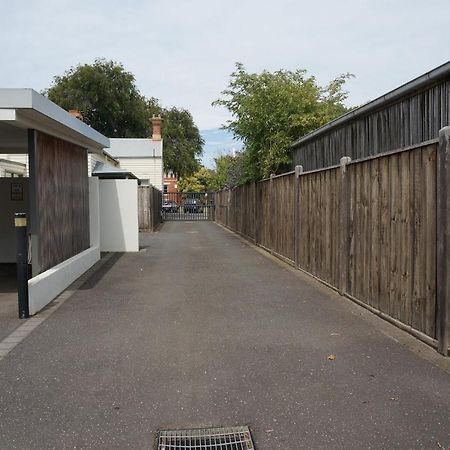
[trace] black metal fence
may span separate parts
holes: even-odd
[[[203,192],[199,193],[167,193],[163,194],[162,209],[162,218],[166,221],[194,221],[215,220],[215,194],[212,192]]]

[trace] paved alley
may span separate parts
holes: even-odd
[[[370,449],[395,448],[450,449],[450,375],[442,356],[305,275],[268,256],[212,222],[168,222],[157,233],[141,235],[141,252],[114,255],[71,297],[0,362],[0,449],[153,449],[157,429],[249,425],[258,450],[294,450],[312,448]]]

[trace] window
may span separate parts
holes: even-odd
[[[9,177],[14,178],[19,177],[23,177],[23,174],[15,172],[9,171],[5,171],[4,177]]]
[[[167,194],[168,192],[168,185],[166,184],[164,184],[163,189],[164,194]]]

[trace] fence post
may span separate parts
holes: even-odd
[[[348,291],[349,267],[349,224],[350,202],[349,194],[350,193],[347,166],[351,161],[351,157],[345,156],[340,159],[341,184],[340,213],[340,222],[339,231],[340,247],[341,271],[339,291],[342,296]]]
[[[150,185],[148,189],[147,201],[148,211],[148,218],[149,226],[148,228],[153,231],[153,186]]]
[[[255,243],[257,246],[258,242],[258,213],[257,204],[256,181],[254,181],[253,184],[253,195],[254,215],[253,221],[254,223],[254,235]]]
[[[303,172],[303,165],[295,165],[295,174],[294,187],[295,191],[294,196],[294,248],[295,268],[299,268],[299,244],[300,222],[300,177]]]
[[[227,203],[226,212],[227,210],[226,219],[226,226],[229,227],[231,226],[229,225],[230,219],[230,205],[231,189],[230,187],[227,191]]]
[[[274,213],[275,211],[274,185],[273,179],[276,174],[270,174],[269,189],[269,209],[270,213],[269,226],[269,230],[270,242],[268,247],[272,255],[273,254],[274,246],[274,236],[275,226],[274,222],[276,217]]]
[[[450,342],[449,331],[450,323],[449,319],[450,303],[450,279],[449,275],[450,265],[450,187],[449,183],[450,169],[450,127],[445,127],[439,131],[439,143],[437,157],[437,276],[436,307],[437,305],[436,324],[436,334],[438,342],[438,351],[443,355],[448,356],[448,349]]]

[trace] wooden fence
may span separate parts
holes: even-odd
[[[450,175],[450,132],[446,127],[441,133],[441,142],[433,141],[412,147],[353,161],[342,157],[341,165],[303,173],[301,165],[293,172],[233,189],[217,192],[217,221],[300,269],[314,276],[353,300],[433,346],[444,354],[448,352],[450,328],[449,317],[450,291],[450,188],[447,180]]]
[[[154,231],[161,222],[162,198],[162,192],[153,186],[138,186],[138,216],[139,230],[146,231]]]

